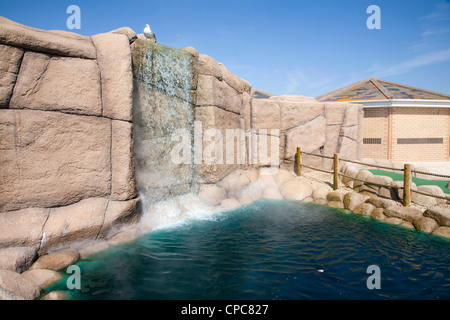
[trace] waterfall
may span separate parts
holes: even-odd
[[[193,194],[185,195],[196,191],[196,180],[195,167],[192,160],[193,156],[191,149],[187,150],[188,154],[184,156],[185,161],[179,163],[173,159],[173,151],[181,141],[173,138],[177,137],[192,145],[193,134],[195,94],[197,85],[196,66],[194,58],[190,53],[143,40],[137,40],[133,45],[132,55],[134,79],[133,115],[134,131],[135,174],[144,213],[143,219],[152,221],[153,226],[177,220],[188,211],[198,211],[201,207],[201,203]],[[182,200],[174,196],[186,195]]]

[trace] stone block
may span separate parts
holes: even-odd
[[[55,57],[40,53],[32,52],[26,52],[23,58],[20,70],[10,103],[10,108],[20,109],[23,108],[29,109],[57,111],[87,115],[91,115],[100,116],[102,111],[100,75],[97,63],[93,60],[75,58]]]
[[[47,31],[26,26],[20,24],[0,16],[0,43],[39,52],[43,52],[55,55],[76,57],[88,59],[96,59],[96,51],[94,46],[88,37],[80,35],[75,33],[57,30],[58,31]]]
[[[303,102],[291,101],[277,101],[280,110],[281,118],[281,130],[288,130],[311,121],[320,116],[323,117],[324,113],[324,104],[316,102]],[[277,100],[267,100],[273,103]]]
[[[38,248],[42,237],[42,231],[44,224],[48,218],[49,214],[49,209],[37,208],[28,208],[23,210],[4,212],[0,212],[0,248],[29,246],[30,247]],[[25,220],[27,223],[23,223]]]
[[[251,128],[254,129],[264,129],[262,130],[280,129],[280,110],[279,105],[275,102],[270,100],[260,99],[253,99],[251,109]]]
[[[102,104],[102,112],[103,116],[114,119],[128,121],[132,121],[132,108],[133,80],[131,64],[131,54],[128,36],[123,34],[113,33],[96,34],[91,37],[97,51],[97,61],[101,76]]]
[[[1,110],[0,115],[0,130],[1,134],[0,143],[2,150],[0,154],[0,182],[0,211],[8,211],[31,207],[53,207],[71,204],[90,197],[100,197],[109,195],[111,187],[110,182],[111,175],[110,168],[111,125],[109,119],[30,110]]]
[[[323,147],[325,143],[326,122],[325,117],[319,116],[310,121],[303,125],[294,128],[290,130],[286,131],[286,142],[285,159],[294,160],[295,155],[297,147],[300,147],[302,151],[306,152],[310,152],[318,150]]]
[[[0,45],[0,108],[7,108],[10,100],[17,77],[22,59],[23,55],[23,50],[19,48],[4,45]]]
[[[111,125],[112,134],[111,157],[111,200],[127,200],[137,196],[137,191],[135,183],[134,168],[133,143],[133,127],[132,123],[123,121],[112,120]]]

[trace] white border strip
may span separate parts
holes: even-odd
[[[450,100],[436,100],[414,99],[392,99],[388,100],[374,100],[352,101],[347,102],[354,103],[363,104],[364,108],[390,107],[410,107],[433,108],[450,108]]]

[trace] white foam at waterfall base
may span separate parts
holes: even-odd
[[[150,232],[156,230],[166,228],[171,228],[181,226],[193,219],[200,219],[215,220],[217,215],[222,211],[216,207],[212,207],[202,202],[198,195],[191,193],[174,197],[162,201],[151,203],[146,198],[141,198],[143,206],[143,214],[139,222],[138,228],[144,233]]]

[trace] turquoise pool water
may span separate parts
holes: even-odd
[[[233,211],[217,213],[200,219],[187,220],[178,225],[157,230],[141,236],[135,242],[119,245],[81,260],[77,264],[81,270],[81,290],[68,290],[66,284],[67,275],[45,291],[62,290],[67,291],[69,299],[314,299],[450,299],[450,241],[416,231],[376,221],[370,218],[318,205],[284,200],[261,200]],[[366,271],[370,265],[377,265],[381,271],[380,289],[369,289],[366,283],[371,274]]]

